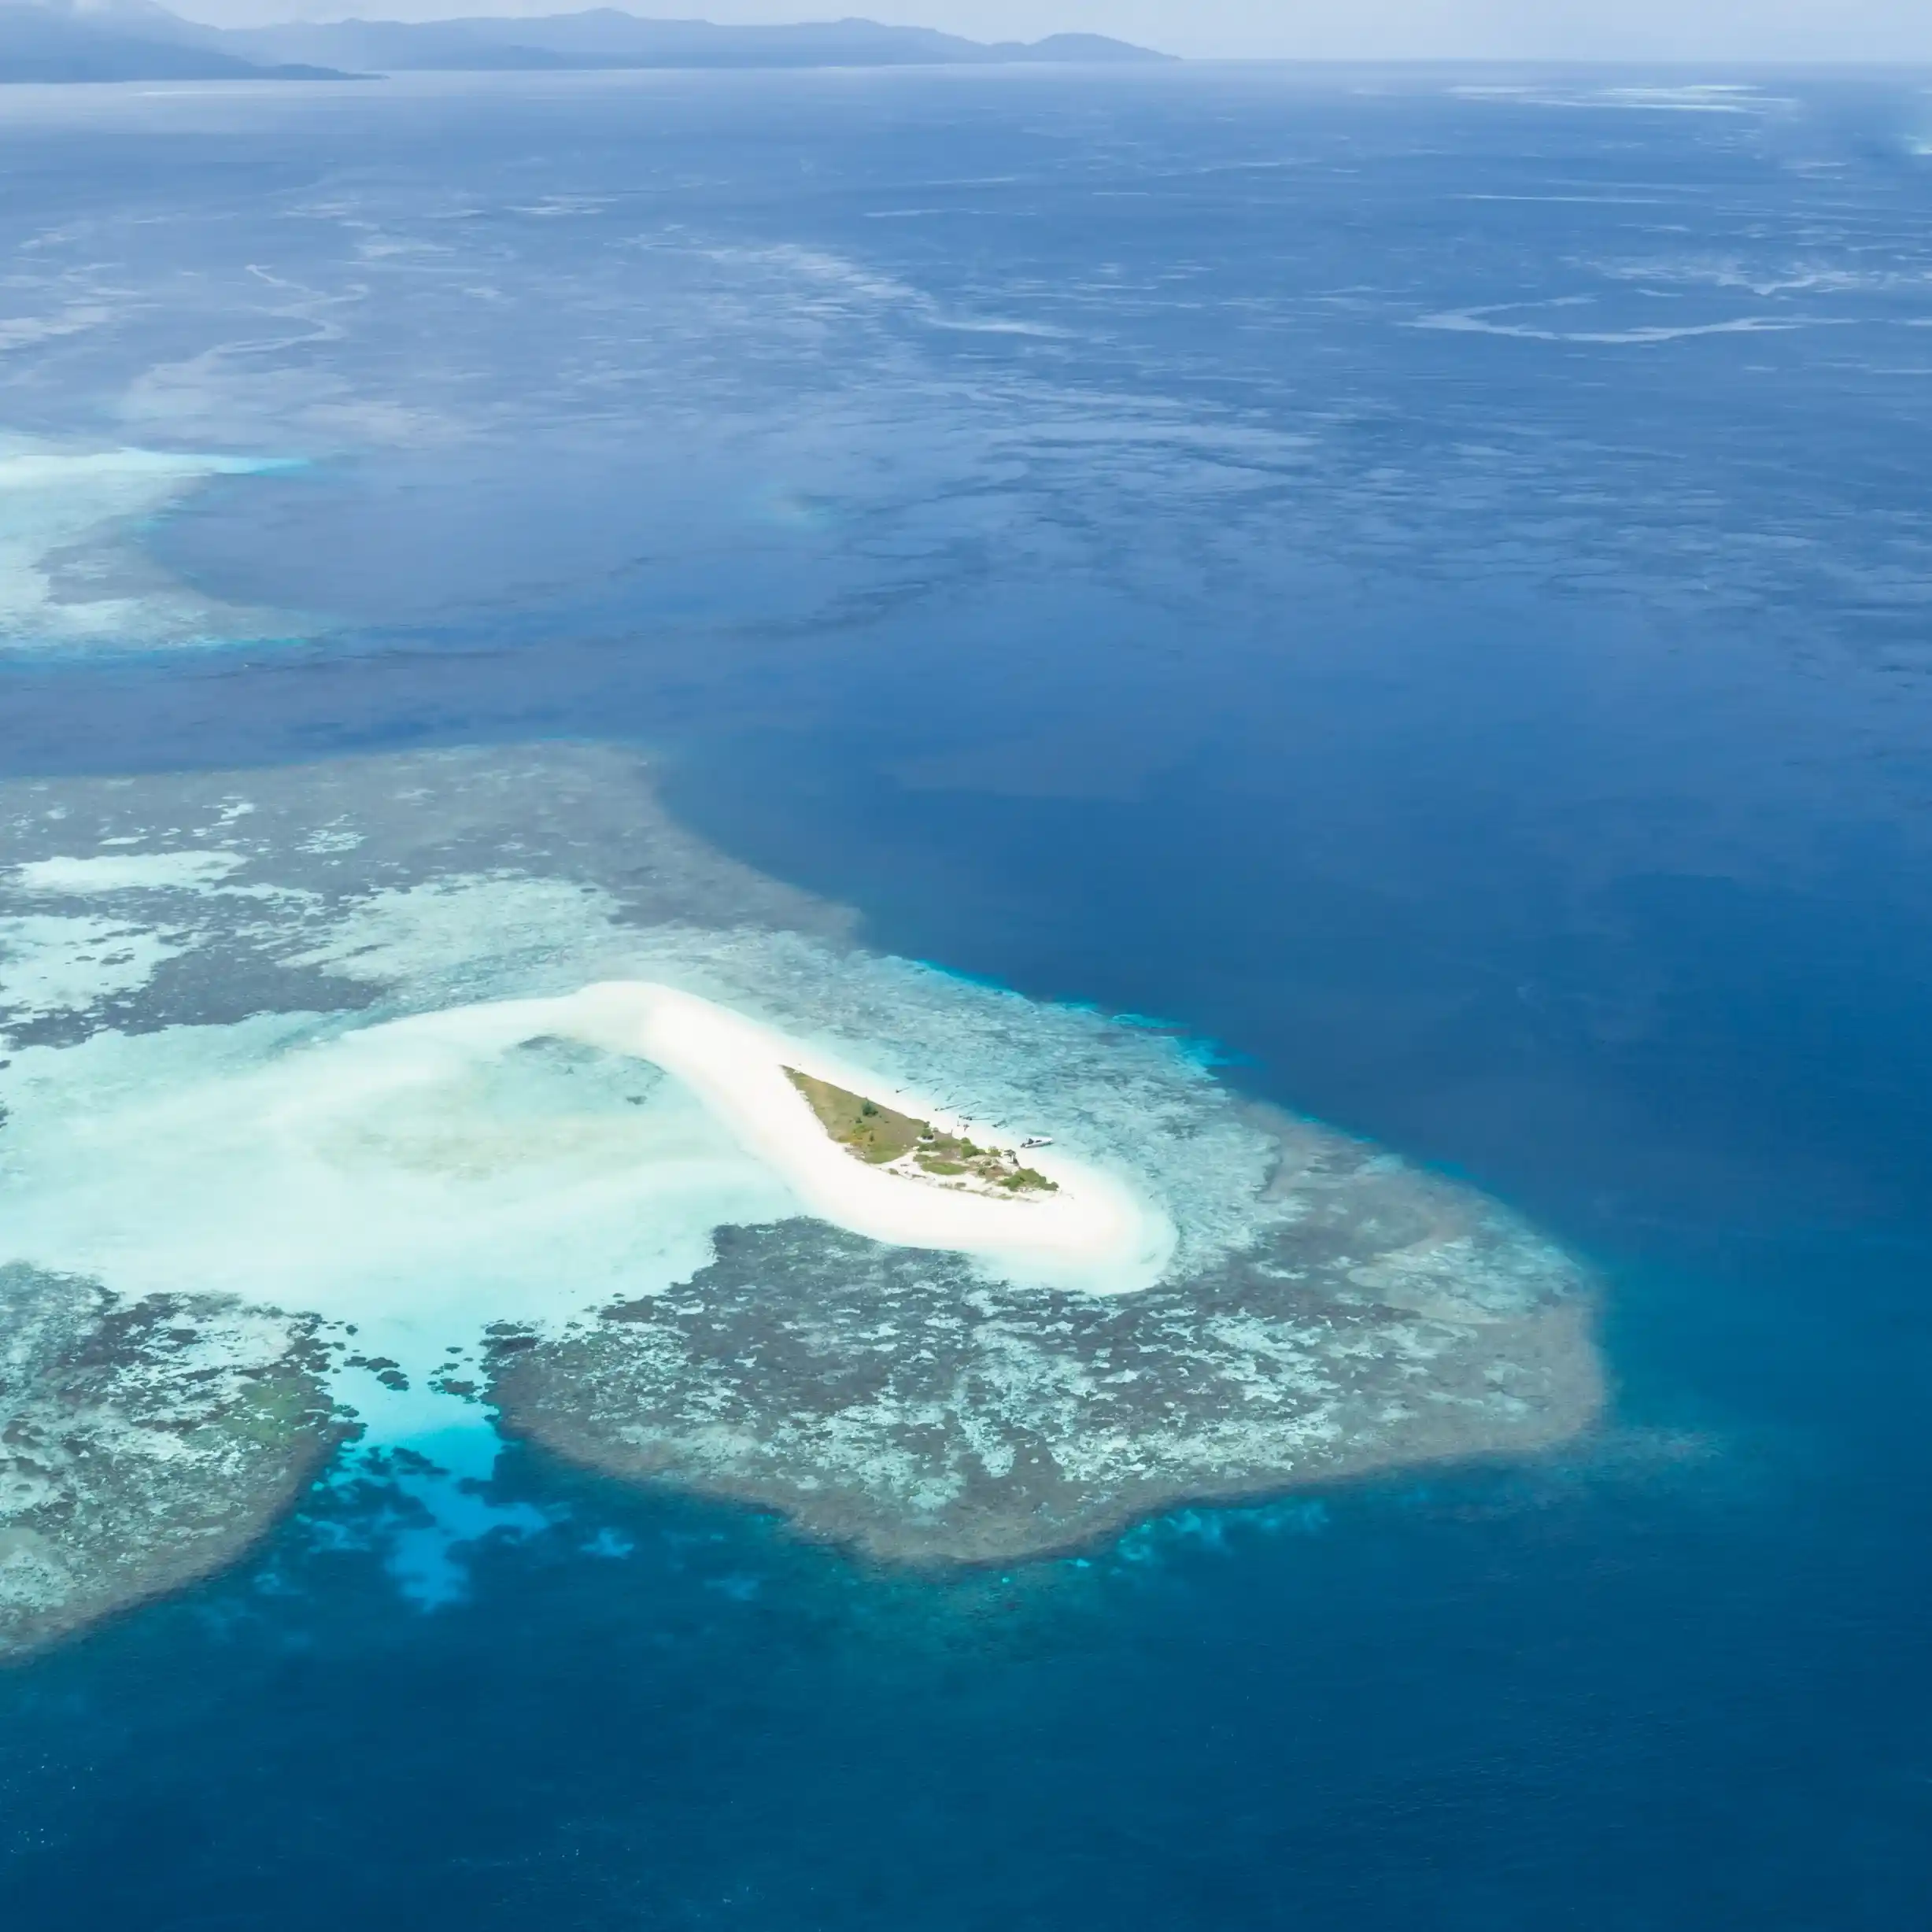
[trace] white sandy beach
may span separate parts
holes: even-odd
[[[563,997],[472,1006],[390,1024],[396,1030],[431,1034],[487,1052],[549,1035],[654,1062],[684,1084],[742,1148],[785,1182],[809,1214],[873,1239],[900,1246],[948,1250],[998,1260],[1006,1270],[1052,1285],[1099,1293],[1129,1292],[1152,1285],[1172,1257],[1177,1235],[1169,1217],[1113,1177],[1055,1153],[1029,1154],[1027,1159],[1057,1185],[1051,1195],[1002,1199],[945,1188],[862,1162],[832,1140],[784,1071],[789,1066],[883,1101],[951,1132],[968,1132],[968,1124],[885,1081],[700,996],[651,981],[604,982]]]

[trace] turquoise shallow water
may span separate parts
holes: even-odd
[[[1159,1015],[1225,1053],[1228,1078],[1491,1188],[1604,1267],[1612,1426],[1548,1466],[1428,1474],[1248,1510],[1181,1512],[1085,1559],[942,1586],[870,1574],[748,1516],[622,1491],[518,1451],[498,1477],[502,1527],[412,1592],[406,1485],[328,1490],[240,1569],[0,1679],[0,1903],[18,1925],[617,1923],[1894,1927],[1925,1915],[1928,1075],[1924,447],[1932,386],[1926,97],[1915,83],[1740,76],[1719,97],[1642,76],[1201,72],[1165,76],[570,78],[306,93],[35,95],[0,132],[20,319],[0,418],[42,443],[303,457],[301,469],[216,478],[130,533],[131,642],[219,630],[218,648],[76,656],[11,604],[0,748],[9,772],[286,761],[349,746],[614,735],[660,750],[684,819],[739,857],[859,909],[871,944],[1036,993]]]

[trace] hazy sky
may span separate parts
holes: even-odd
[[[628,12],[738,22],[826,19],[844,13],[938,27],[980,39],[1032,39],[1061,29],[1096,30],[1189,55],[1335,57],[1916,60],[1932,61],[1932,0],[629,0]],[[597,0],[175,0],[179,11],[223,24],[349,17],[423,19],[461,14],[574,11]]]

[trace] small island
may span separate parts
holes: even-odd
[[[931,1125],[787,1065],[783,1070],[831,1139],[860,1161],[902,1174],[966,1191],[1019,1195],[1058,1192],[1058,1183],[1019,1161],[1015,1151],[980,1147],[967,1138],[934,1129]]]
[[[1593,1276],[1575,1257],[1479,1193],[1316,1123],[1256,1106],[1165,1037],[853,948],[839,917],[706,851],[666,819],[633,758],[610,747],[359,755],[308,768],[0,783],[0,1032],[6,1158],[0,1183],[0,1664],[233,1560],[300,1498],[352,1425],[368,1431],[344,1468],[398,1443],[447,1455],[449,1405],[478,1396],[474,1422],[620,1478],[780,1512],[800,1532],[895,1564],[1007,1564],[1092,1542],[1157,1511],[1572,1443],[1605,1412]],[[1047,1147],[1002,1120],[1036,1121],[1065,1137]],[[970,1092],[970,1121],[940,1098]]]

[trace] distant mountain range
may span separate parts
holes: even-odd
[[[333,69],[289,66],[224,50],[225,34],[184,20],[146,0],[114,0],[111,6],[84,6],[65,0],[22,5],[19,0],[0,0],[0,82],[94,82],[130,80],[334,77]]]
[[[652,20],[609,8],[524,18],[473,18],[419,24],[360,20],[223,30],[186,20],[149,0],[0,0],[0,83],[279,78],[342,78],[407,71],[497,71],[667,68],[768,68],[1160,61],[1171,57],[1099,35],[1058,34],[1034,42],[982,43],[932,30],[851,19],[800,25],[725,26],[695,20]]]

